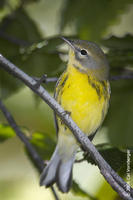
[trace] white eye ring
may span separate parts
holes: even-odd
[[[81,55],[87,55],[88,54],[86,50],[85,49],[81,49],[81,52],[80,50]]]

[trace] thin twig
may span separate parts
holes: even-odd
[[[13,36],[9,35],[5,32],[0,29],[0,37],[16,45],[20,46],[27,47],[31,45],[32,45],[32,43],[21,39],[19,39]]]
[[[13,117],[9,111],[7,109],[3,103],[1,99],[0,101],[0,108],[3,113],[9,124],[15,132],[16,134],[24,144],[26,147],[35,164],[36,165],[39,172],[41,173],[44,167],[44,162],[42,158],[40,156],[36,151],[29,141],[29,140],[21,130],[15,121]],[[59,200],[59,199],[53,186],[51,188],[53,194],[55,198],[55,200]]]
[[[38,85],[40,86],[41,84],[42,83],[48,84],[46,83],[56,82],[58,79],[58,77],[47,77],[47,75],[44,75],[44,77],[43,75],[41,79],[40,78],[36,77],[31,77],[35,79],[33,80],[36,80]],[[111,81],[124,80],[128,80],[133,79],[133,74],[130,74],[126,75],[118,75],[112,76],[114,75],[110,76],[109,80]],[[40,80],[42,81],[40,82],[40,81]],[[40,83],[39,85],[39,81]]]
[[[37,81],[37,85],[39,85],[39,86],[43,83],[47,84],[48,83],[55,82],[59,79],[56,77],[46,77],[48,76],[44,74],[41,78],[36,77],[32,77]]]
[[[110,79],[112,81],[122,80],[126,80],[133,79],[133,74],[129,74],[127,75],[123,75],[111,76]]]
[[[59,197],[58,197],[56,192],[53,186],[50,186],[55,199],[55,200],[59,200]]]
[[[126,200],[133,200],[133,189],[120,177],[117,174],[103,158],[88,138],[79,128],[74,122],[71,118],[68,113],[66,113],[62,107],[56,102],[42,86],[36,88],[37,81],[36,81],[21,70],[1,55],[0,56],[0,67],[7,71],[9,73],[16,77],[22,81],[37,94],[51,107],[62,120],[69,128],[73,133],[77,140],[83,147],[86,151],[90,153],[91,156],[97,164],[101,172],[105,178],[112,187],[120,196],[122,198]],[[129,189],[130,187],[130,192],[131,196],[128,195],[130,194],[126,191],[127,185]],[[119,179],[119,181],[116,180]]]
[[[32,157],[36,164],[38,169],[39,169],[39,170],[41,173],[44,167],[44,163],[43,161],[34,148],[29,141],[29,140],[17,125],[13,117],[4,105],[0,99],[0,108],[8,122],[11,127],[12,127],[16,134],[25,145],[28,150],[28,151]]]

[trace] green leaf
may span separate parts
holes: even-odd
[[[16,59],[15,57],[14,62],[18,65],[19,65],[21,61],[21,69],[22,67],[25,71],[26,72],[32,74],[30,75],[39,76],[43,76],[41,75],[46,74],[49,76],[53,76],[58,75],[58,68],[60,68],[62,63],[61,59],[60,59],[58,54],[55,48],[63,42],[58,38],[50,38],[52,39],[47,39],[34,44],[27,48],[23,49],[24,52],[19,56],[16,56]]]
[[[105,39],[101,41],[103,45],[104,45],[110,49],[121,50],[133,50],[133,44],[132,46],[133,42],[133,36],[129,34],[127,34],[123,37],[119,37],[113,36],[109,37],[111,38]]]
[[[122,50],[112,49],[114,50],[110,50],[107,56],[109,63],[111,67],[111,70],[115,70],[127,67],[130,68],[128,67],[133,67],[133,59],[132,54],[133,56],[133,50]],[[119,71],[119,75],[121,73],[120,69]]]
[[[3,8],[5,4],[5,0],[1,0],[0,3],[0,9],[2,9]]]
[[[41,40],[41,35],[38,30],[35,23],[34,22],[23,9],[17,9],[12,18],[9,16],[8,16],[1,22],[0,27],[0,44],[1,42],[0,51],[1,53],[8,58],[14,57],[14,56],[19,54],[20,53],[21,47],[23,47],[31,45],[33,42]]]
[[[133,86],[133,80],[121,80],[119,81],[115,81],[111,83],[112,94],[111,97],[109,111],[106,119],[104,123],[107,128],[108,126],[108,136],[112,145],[120,147],[125,147],[132,146],[133,136],[132,132],[133,128],[133,94],[132,90]]]
[[[50,159],[53,152],[56,144],[55,140],[55,136],[53,135],[51,135],[47,133],[41,133],[35,132],[34,134],[33,132],[32,139],[30,141],[31,143],[36,149],[39,154],[44,160],[48,160]]]
[[[127,154],[126,150],[123,149],[123,150],[116,147],[114,147],[109,144],[98,144],[100,145],[96,145],[96,147],[99,152],[103,157],[110,165],[115,171],[119,171],[126,166],[127,166]],[[87,160],[89,163],[94,164],[95,164],[94,160],[89,157],[88,156]],[[130,151],[132,155],[131,158],[132,159],[131,162],[133,165],[133,152],[131,151]],[[124,174],[126,174],[126,171],[124,171]]]
[[[133,134],[132,135],[133,125],[133,109],[132,105],[133,99],[133,95],[132,91],[133,85],[133,81],[131,80],[119,80],[121,81],[117,81],[111,82],[111,92],[112,90],[111,97],[109,111],[104,125],[108,127],[108,136],[112,145],[125,147],[132,146]],[[128,34],[121,38],[113,36],[107,39],[102,41],[102,44],[109,49],[109,51],[107,55],[111,69],[111,74],[118,75],[129,75],[133,74],[133,69],[132,71],[133,65],[133,49],[132,45],[133,41],[133,36]]]
[[[56,38],[52,38],[41,41],[37,43],[35,43],[29,47],[24,49],[24,51],[22,54],[15,57],[14,62],[17,66],[21,66],[21,67],[24,71],[32,76],[39,77],[40,77],[44,74],[45,74],[49,77],[54,77],[54,76],[58,77],[64,69],[64,65],[59,56],[57,52],[57,46],[61,44],[62,42],[60,39],[55,37]],[[55,83],[48,83],[50,84],[45,84],[45,88],[49,90],[53,90]]]
[[[35,23],[34,23],[23,9],[19,9],[14,14],[13,18],[6,18],[1,22],[0,28],[6,27],[2,33],[2,37],[0,37],[0,52],[7,58],[31,76],[35,76],[40,77],[44,74],[46,74],[49,76],[53,76],[58,75],[62,72],[64,68],[57,52],[57,46],[62,43],[61,39],[57,38],[50,38],[43,40],[37,28]],[[15,81],[17,80],[6,72],[0,70],[0,96],[6,97],[11,94],[17,91],[24,85],[19,81]],[[54,84],[48,84],[47,89],[53,89]]]
[[[96,198],[95,198],[91,195],[84,191],[79,185],[80,184],[77,184],[74,180],[72,186],[71,191],[74,195],[82,197],[86,197],[91,200],[96,200]]]
[[[0,142],[4,142],[6,140],[15,136],[15,134],[13,130],[10,126],[6,125],[0,124]]]
[[[115,36],[111,36],[110,38],[101,41],[102,45],[103,45],[109,49],[109,51],[107,55],[109,63],[111,67],[111,68],[115,69],[129,66],[133,67],[133,44],[132,46],[133,40],[133,36],[129,34],[128,34],[123,37],[120,38]]]
[[[128,4],[132,3],[132,0],[126,0],[128,1],[122,0],[114,0],[110,1],[104,0],[98,1],[100,0],[82,0],[82,4],[80,0],[66,0],[64,4],[63,5],[61,16],[61,28],[62,32],[68,26],[72,27],[72,30],[76,30],[76,32],[79,36],[80,38],[94,41],[95,40],[99,40],[104,34],[108,27],[115,23],[118,18],[119,15],[125,10],[128,5]]]
[[[20,9],[15,12],[13,17],[6,17],[2,22],[0,25],[1,32],[0,33],[0,53],[10,60],[14,63],[16,64],[15,61],[15,57],[20,57],[20,53],[21,45],[29,44],[35,40],[39,40],[41,38],[40,34],[37,29],[36,26],[26,13],[26,12],[21,9]],[[8,73],[1,70],[0,71],[0,95],[5,97],[17,91],[23,85],[20,82],[13,78]],[[18,66],[21,66],[21,58],[18,63],[17,62]],[[26,66],[25,66],[25,67],[29,68]]]

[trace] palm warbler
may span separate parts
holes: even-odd
[[[86,134],[92,139],[95,134],[97,130],[101,125],[104,119],[108,109],[110,96],[110,85],[108,81],[109,72],[109,68],[108,63],[104,54],[102,50],[94,43],[82,40],[69,40],[63,37],[62,39],[68,44],[70,48],[69,53],[69,57],[68,64],[66,69],[59,79],[56,86],[55,91],[55,98],[65,111],[69,112],[71,117],[82,131]],[[62,122],[62,120],[57,117],[55,118],[58,134],[58,140],[56,148],[50,161],[42,173],[40,181],[40,185],[50,186],[55,183],[62,192],[68,192],[71,186],[72,180],[72,170],[73,164],[75,160],[75,156],[78,146],[78,145],[73,135],[69,129]]]

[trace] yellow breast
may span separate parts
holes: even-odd
[[[109,99],[110,96],[109,91],[109,83],[106,81],[97,81],[92,77],[84,73],[81,73],[80,71],[73,67],[69,67],[66,72],[62,75],[57,86],[55,96],[57,100],[66,111],[70,112],[70,114],[72,118],[76,123],[82,131],[88,135],[94,133],[101,124],[107,112]],[[62,126],[59,120],[59,127]]]

